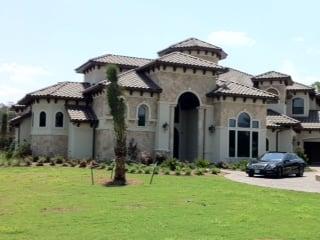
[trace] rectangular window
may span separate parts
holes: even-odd
[[[238,131],[238,152],[237,156],[240,157],[250,157],[250,132],[248,131]]]
[[[236,120],[234,119],[229,119],[229,127],[236,127]]]
[[[259,121],[254,121],[256,120],[252,121],[252,128],[259,128]]]
[[[252,158],[257,158],[258,156],[258,132],[252,132]]]
[[[235,132],[234,130],[230,130],[229,133],[229,157],[235,157]]]

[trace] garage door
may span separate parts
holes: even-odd
[[[309,159],[312,165],[313,164],[320,163],[320,142],[304,142],[304,150]]]

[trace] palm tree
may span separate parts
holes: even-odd
[[[107,72],[107,78],[110,83],[107,87],[107,97],[111,115],[113,116],[113,122],[115,138],[115,145],[114,149],[115,157],[115,172],[113,182],[114,185],[126,185],[125,164],[126,156],[127,152],[126,143],[126,129],[127,129],[125,121],[125,111],[126,109],[124,100],[122,96],[122,90],[118,83],[117,71],[117,67],[112,65],[108,67]]]

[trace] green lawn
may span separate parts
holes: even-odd
[[[59,240],[68,239],[197,239],[235,239],[239,240],[258,239],[320,239],[320,194],[303,193],[268,189],[232,182],[221,177],[217,176],[185,177],[179,176],[156,176],[153,185],[148,184],[151,175],[129,175],[130,179],[140,180],[142,184],[123,187],[105,187],[99,184],[90,186],[90,170],[76,168],[34,167],[32,168],[0,168],[0,239],[29,239]],[[107,176],[105,170],[95,170],[95,178],[100,181]]]

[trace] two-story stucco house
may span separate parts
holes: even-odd
[[[157,59],[147,59],[109,54],[90,59],[75,70],[84,75],[84,82],[60,82],[52,86],[29,93],[13,107],[19,115],[10,122],[16,128],[16,140],[18,144],[24,140],[30,143],[34,155],[64,155],[70,158],[84,158],[107,159],[113,158],[113,133],[112,118],[109,112],[106,94],[108,83],[106,76],[106,70],[109,64],[117,64],[119,71],[119,83],[122,87],[127,106],[126,117],[128,129],[128,141],[134,139],[140,151],[147,151],[153,154],[159,152],[184,160],[192,160],[196,158],[203,158],[215,161],[230,161],[240,159],[255,158],[266,151],[296,151],[299,147],[306,152],[312,161],[318,161],[317,156],[320,151],[320,121],[319,117],[320,105],[320,97],[313,88],[299,83],[288,75],[272,71],[255,76],[221,65],[220,61],[228,56],[221,48],[194,38],[190,38],[159,51]]]

